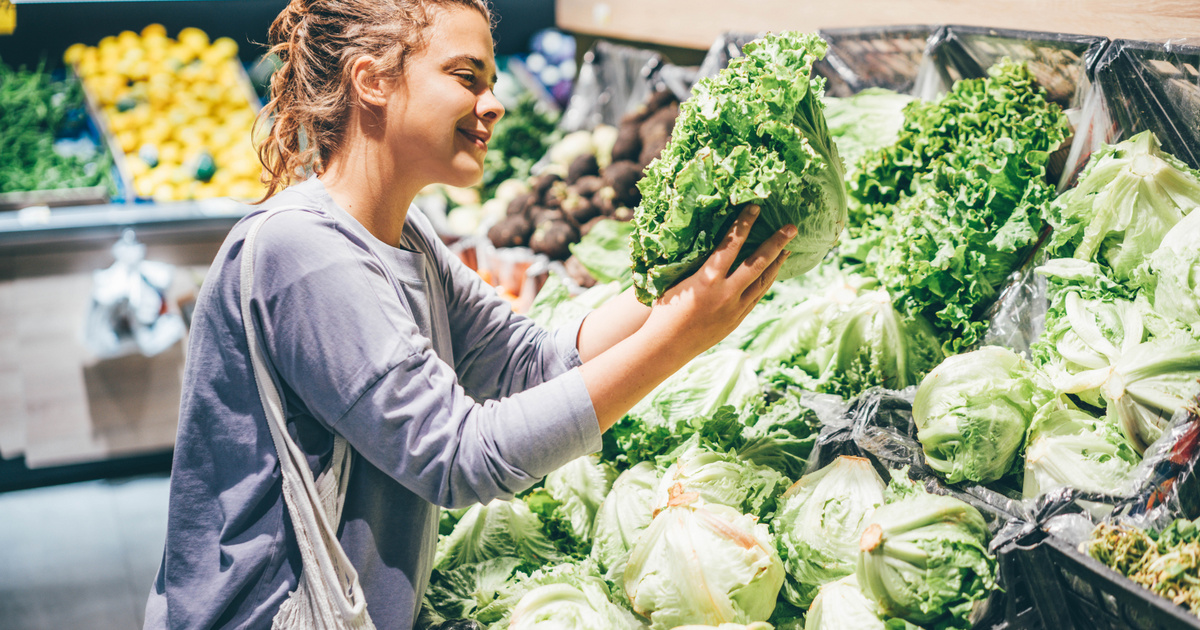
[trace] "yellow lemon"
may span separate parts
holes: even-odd
[[[77,43],[70,46],[63,54],[63,62],[69,65],[77,65],[82,59],[85,51],[87,47],[81,43]]]
[[[141,32],[141,36],[148,39],[157,37],[166,38],[167,32],[166,27],[159,23],[152,23],[143,28]]]
[[[209,38],[205,32],[195,27],[186,27],[178,34],[177,39],[180,43],[188,46],[198,53],[209,46]]]
[[[174,201],[176,198],[175,188],[169,183],[162,183],[154,188],[151,197],[157,201]]]

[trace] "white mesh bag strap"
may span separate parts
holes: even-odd
[[[273,621],[272,629],[302,630],[317,629],[373,629],[357,574],[336,538],[336,525],[340,520],[352,460],[345,438],[335,435],[332,464],[314,481],[304,454],[287,433],[281,398],[267,365],[253,322],[250,302],[254,277],[254,243],[259,230],[267,220],[288,208],[278,208],[267,212],[251,226],[243,246],[240,284],[242,317],[259,394],[277,452],[283,479],[283,494],[301,553],[303,569],[296,590],[289,594]]]

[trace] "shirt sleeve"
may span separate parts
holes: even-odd
[[[287,383],[317,420],[344,437],[359,454],[422,498],[448,508],[513,496],[561,464],[600,448],[598,423],[580,373],[563,365],[561,373],[519,394],[480,404],[467,395],[452,367],[438,358],[427,335],[416,326],[378,260],[354,234],[339,228],[333,220],[305,212],[285,212],[272,217],[260,232],[255,254],[255,288],[251,304],[263,335],[266,352],[278,377]]]
[[[576,342],[583,318],[552,331],[546,331],[527,317],[513,312],[511,305],[446,247],[432,232],[425,217],[409,212],[435,255],[443,280],[451,329],[456,370],[463,386],[470,395],[481,400],[509,396],[545,382],[582,365]]]

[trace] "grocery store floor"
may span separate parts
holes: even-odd
[[[121,630],[141,628],[148,592],[161,558],[167,518],[168,476],[158,475],[111,481],[94,481],[37,489],[0,493],[0,630],[44,630],[78,629]]]

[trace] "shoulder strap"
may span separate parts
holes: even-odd
[[[333,612],[348,620],[365,617],[365,603],[357,574],[337,539],[336,526],[340,519],[352,462],[346,440],[335,434],[332,465],[314,480],[305,455],[287,432],[281,397],[265,360],[254,322],[250,303],[254,278],[254,245],[258,232],[269,219],[281,212],[298,208],[275,208],[264,213],[250,228],[243,245],[240,281],[240,300],[243,323],[261,401],[276,449],[283,478],[284,496],[302,554],[304,577],[313,591],[324,591],[328,599],[334,600]]]

